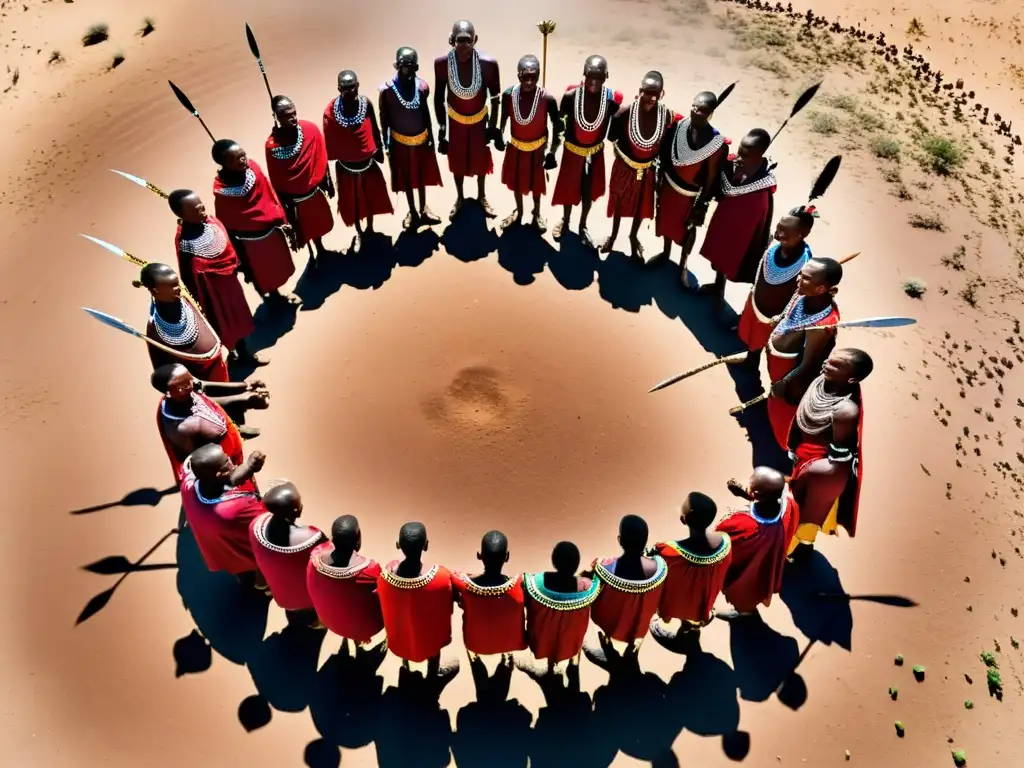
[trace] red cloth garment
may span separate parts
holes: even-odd
[[[445,568],[435,565],[416,578],[404,578],[396,574],[398,560],[390,562],[378,576],[378,592],[390,650],[400,658],[413,662],[422,662],[435,657],[451,642],[453,605],[451,575]]]
[[[593,567],[596,579],[601,582],[602,588],[592,608],[592,620],[608,637],[621,642],[632,642],[646,636],[652,619],[660,603],[662,588],[668,572],[666,563],[662,557],[655,555],[656,571],[652,577],[639,581],[620,578],[614,572],[618,558],[607,558],[594,562]]]
[[[772,332],[773,328],[770,322],[770,317],[766,322],[755,308],[754,301],[754,293],[752,289],[747,299],[739,321],[737,332],[740,339],[750,352],[764,349]]]
[[[685,623],[703,626],[710,621],[715,601],[722,590],[732,559],[732,546],[730,537],[724,533],[722,542],[716,551],[707,555],[694,554],[676,542],[659,543],[654,548],[667,564],[668,572],[662,591],[658,612],[660,617],[667,622],[678,618]]]
[[[325,109],[323,118],[324,132],[327,142],[327,157],[336,162],[336,172],[338,187],[338,210],[346,226],[354,226],[355,222],[372,216],[390,214],[394,211],[381,168],[372,158],[379,149],[375,133],[376,126],[373,106],[365,96],[359,96],[359,111],[364,114],[362,121],[353,127],[338,122],[347,119],[341,111],[341,96],[332,99]]]
[[[292,223],[297,232],[300,246],[321,238],[333,229],[334,222],[329,201],[320,187],[328,173],[327,153],[324,137],[317,126],[310,121],[298,120],[298,140],[290,145],[283,145],[272,132],[265,145],[267,169],[272,185],[279,196],[290,200],[294,208],[294,219]]]
[[[714,130],[712,138],[703,146],[694,150],[689,141],[689,118],[680,118],[662,140],[661,162],[662,168],[662,182],[659,189],[657,211],[655,221],[655,232],[658,237],[666,237],[677,245],[682,246],[686,239],[688,221],[695,203],[703,188],[715,180],[708,178],[711,166],[719,155],[727,153],[728,140]]]
[[[244,461],[244,443],[236,426],[222,407],[201,392],[193,392],[192,418],[203,418],[222,426],[224,431],[217,443],[237,467]],[[158,429],[164,448],[172,467],[172,471],[178,484],[182,482],[184,474],[183,465],[187,456],[181,456],[178,450],[166,435],[165,426],[180,424],[184,420],[167,415],[165,411],[166,398],[162,398],[157,408],[156,417]]]
[[[468,100],[455,95],[451,87],[446,88],[449,117],[447,121],[448,161],[449,170],[455,176],[479,176],[493,173],[493,160],[486,133],[488,119],[486,114],[471,125],[459,121],[449,113],[454,112],[465,118],[475,118],[486,108],[488,100],[488,88],[486,77],[482,75],[484,81],[475,95]],[[448,79],[448,55],[435,58],[435,80]],[[479,58],[481,70],[485,67],[486,58],[475,54]]]
[[[574,112],[566,117],[566,134],[556,182],[551,201],[552,206],[578,205],[582,202],[583,177],[588,161],[593,164],[591,174],[590,200],[595,201],[604,195],[606,190],[606,175],[603,149],[586,158],[574,152],[569,148],[569,144],[583,149],[603,145],[606,134],[608,121],[592,131],[584,131],[577,125]],[[614,115],[623,98],[621,93],[605,87],[605,92],[609,117]],[[575,94],[578,88],[578,84],[566,88],[566,94]],[[575,95],[568,100],[571,108],[575,101]]]
[[[771,223],[773,194],[776,188],[776,179],[766,167],[742,184],[734,185],[730,178],[731,166],[720,172],[721,196],[710,221],[700,252],[717,271],[733,282],[753,282],[757,266],[766,244]]]
[[[443,186],[434,146],[427,143],[429,133],[429,119],[424,112],[430,102],[430,89],[428,83],[420,78],[416,78],[416,96],[413,101],[415,108],[398,99],[397,75],[379,87],[381,108],[386,109],[389,117],[389,140],[387,144],[391,177],[391,191],[404,192],[432,186]]]
[[[197,311],[197,320],[199,335],[196,341],[187,349],[169,344],[161,338],[152,319],[147,323],[146,336],[160,343],[163,348],[146,345],[154,371],[163,365],[178,364],[185,366],[194,377],[202,381],[221,382],[230,382],[229,374],[223,353],[224,347],[209,322],[201,311]],[[183,357],[184,353],[191,357]]]
[[[834,504],[838,501],[836,522],[852,537],[856,535],[860,494],[863,481],[863,434],[864,412],[861,388],[857,386],[853,399],[859,406],[859,416],[857,428],[857,443],[853,461],[841,465],[847,470],[825,478],[806,476],[808,471],[818,461],[828,461],[828,447],[805,440],[799,443],[794,450],[795,461],[791,482],[795,496],[800,506],[800,522],[822,526]]]
[[[639,102],[635,101],[628,110],[614,118],[616,125],[611,129],[616,140],[614,145],[615,157],[609,180],[607,213],[609,217],[618,216],[625,218],[653,219],[655,206],[655,189],[657,185],[657,169],[653,163],[660,153],[662,139],[666,131],[675,121],[677,115],[659,103],[655,108],[661,112],[655,128],[656,136],[640,138],[653,139],[655,143],[650,148],[642,148],[634,143],[630,123],[633,111],[639,109]],[[630,167],[625,158],[638,163],[652,163],[647,168],[640,170]]]
[[[183,237],[183,227],[179,224],[175,237],[175,247],[182,280],[199,304],[227,350],[233,350],[239,341],[245,338],[255,330],[254,320],[238,278],[239,258],[223,223],[216,218],[208,216],[200,233],[194,237]]]
[[[320,621],[333,633],[360,643],[367,643],[384,629],[384,623],[377,591],[377,581],[381,571],[380,567],[375,561],[368,559],[347,567],[338,567],[331,564],[331,556],[335,546],[327,541],[315,549],[309,558],[306,569],[306,587]]]
[[[239,186],[227,186],[217,174],[213,186],[216,216],[242,249],[239,256],[259,293],[266,294],[279,289],[296,272],[287,241],[280,227],[287,223],[285,212],[270,182],[256,162],[250,159],[243,183]]]
[[[311,536],[305,542],[296,545],[282,546],[272,543],[266,536],[267,527],[273,516],[269,511],[253,519],[249,528],[250,543],[259,570],[265,578],[275,602],[286,611],[308,610],[314,607],[306,585],[306,570],[312,550],[325,541],[324,533],[310,525]]]
[[[254,486],[251,480],[237,487],[228,489],[217,499],[204,499],[199,492],[198,482],[186,463],[181,488],[181,497],[188,524],[192,531],[205,563],[210,571],[226,571],[232,574],[239,574],[253,571],[257,568],[249,537],[249,525],[257,517],[267,511]]]
[[[509,577],[504,584],[496,586],[481,586],[473,582],[469,575],[459,572],[452,572],[452,584],[455,596],[463,611],[463,635],[465,647],[471,652],[482,655],[509,653],[524,650],[527,646],[526,639],[523,579],[521,575]]]
[[[578,658],[590,620],[591,608],[601,590],[601,582],[595,579],[587,585],[586,580],[580,580],[576,593],[561,593],[548,590],[544,585],[544,573],[524,574],[524,585],[529,598],[527,605],[527,634],[528,646],[536,658],[554,663]]]
[[[677,245],[682,245],[685,241],[687,230],[687,224],[699,192],[692,195],[681,193],[667,182],[660,188],[655,226],[656,236],[667,237]]]
[[[727,573],[723,590],[726,599],[740,612],[753,612],[759,604],[769,605],[773,595],[780,591],[788,548],[799,524],[799,508],[788,487],[777,509],[763,510],[755,502],[749,510],[734,513],[720,522],[716,529],[730,536],[732,547],[732,561]],[[770,517],[760,517],[761,511]]]
[[[530,143],[546,139],[551,97],[543,88],[538,87],[536,110],[530,120],[531,103],[524,108],[520,103],[519,113],[526,121],[523,125],[516,119],[516,109],[511,100],[520,98],[518,89],[510,88],[504,93],[505,111],[509,118],[511,141],[507,144],[502,165],[502,183],[510,190],[525,195],[543,195],[546,191],[546,174],[543,164],[547,149],[547,141],[535,149],[527,151],[515,146],[515,142]]]
[[[391,175],[391,190],[397,193],[433,186],[443,186],[436,154],[434,147],[423,144],[416,146],[409,146],[393,140],[389,152]]]

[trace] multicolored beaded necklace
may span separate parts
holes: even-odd
[[[296,141],[292,145],[275,147],[270,150],[273,158],[280,160],[285,160],[290,159],[298,155],[304,143],[304,137],[301,123],[296,125],[297,131]]]
[[[778,265],[776,259],[781,251],[780,243],[775,243],[766,250],[762,263],[762,273],[766,282],[771,285],[781,285],[794,280],[804,266],[812,257],[809,246],[805,243],[800,257],[792,264],[784,267]]]
[[[785,334],[805,329],[816,325],[830,315],[833,310],[831,303],[824,309],[812,315],[807,315],[804,306],[804,296],[794,296],[786,310],[783,318],[772,332],[772,338],[778,338]]]
[[[343,114],[342,105],[342,97],[340,96],[335,99],[333,107],[333,115],[336,122],[343,127],[355,128],[361,126],[366,117],[367,111],[368,99],[362,95],[358,95],[358,105],[356,113],[353,117],[348,117]]]
[[[417,77],[414,78],[414,94],[411,100],[407,100],[402,94],[398,86],[398,82],[399,76],[396,76],[389,81],[388,86],[392,91],[402,106],[407,109],[414,110],[418,110],[420,106],[420,90],[419,83],[422,81]]]
[[[190,238],[182,237],[179,242],[179,250],[201,258],[212,258],[221,255],[227,246],[227,238],[224,232],[216,225],[208,221],[202,225],[202,232],[198,236]]]
[[[223,186],[215,191],[223,196],[240,197],[247,195],[251,192],[255,185],[256,181],[256,175],[252,168],[246,168],[244,181],[242,185],[236,186]]]

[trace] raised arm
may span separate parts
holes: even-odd
[[[257,450],[250,453],[243,463],[233,469],[229,477],[229,485],[234,486],[238,486],[250,479],[263,468],[266,457],[263,452]]]

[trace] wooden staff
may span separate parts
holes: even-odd
[[[149,263],[144,260],[129,253],[115,245],[94,237],[80,233],[80,236],[98,245],[136,267],[143,268]],[[180,287],[184,296],[197,310],[202,311],[195,299],[191,295],[183,283]]]
[[[150,345],[174,357],[200,362],[209,363],[212,357],[208,355],[198,355],[175,350],[149,337],[118,318],[98,310],[82,307],[85,312],[105,325],[121,331],[129,335],[143,340]]]
[[[548,36],[554,32],[556,28],[556,22],[549,20],[545,20],[537,24],[537,28],[541,32],[543,40],[542,45],[542,74],[541,72],[542,87],[546,87],[546,68],[548,44]]]
[[[747,352],[742,352],[731,355],[721,357],[671,377],[660,382],[650,389],[647,393],[652,393],[658,391],[678,382],[723,363],[730,364],[740,363],[747,358]]]
[[[262,59],[259,47],[255,37],[247,22],[245,25],[247,41],[251,52],[257,62],[273,109],[273,95]]]

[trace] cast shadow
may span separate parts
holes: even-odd
[[[390,237],[378,232],[363,236],[360,252],[356,254],[352,253],[328,252],[322,257],[315,268],[308,264],[299,279],[294,291],[302,300],[301,312],[314,311],[322,307],[328,298],[336,293],[345,285],[361,290],[380,288],[391,276],[394,264],[394,247]]]
[[[321,746],[316,747],[319,762],[311,762],[310,751],[307,747],[307,766],[331,765],[332,754],[337,754],[339,748],[357,749],[368,745],[376,739],[381,712],[384,678],[377,672],[386,656],[386,648],[366,650],[359,648],[352,655],[349,642],[343,640],[339,651],[328,659],[316,674],[309,702],[310,714],[314,725],[321,737]]]
[[[269,303],[264,301],[253,314],[255,329],[245,340],[249,350],[254,353],[272,348],[283,337],[294,329],[299,307],[277,301]],[[250,361],[238,360],[228,360],[228,368],[231,381],[244,381],[259,367]]]
[[[584,291],[593,284],[601,262],[597,250],[584,245],[577,234],[566,231],[559,240],[559,250],[553,250],[548,259],[548,267],[553,277],[564,289],[572,291]]]
[[[532,715],[521,703],[508,697],[514,664],[501,662],[493,674],[489,675],[482,661],[477,659],[470,662],[477,700],[461,708],[456,716],[456,731],[453,736],[452,754],[455,765],[461,768],[526,768],[529,763],[529,744]]]
[[[651,305],[653,301],[652,282],[653,274],[642,264],[633,260],[621,251],[611,251],[603,260],[599,260],[596,268],[599,294],[612,308],[637,313],[645,306]]]
[[[308,706],[312,698],[317,676],[317,665],[326,630],[314,630],[299,622],[287,624],[281,631],[270,634],[249,656],[247,666],[257,690],[273,709],[284,712],[301,712]]]
[[[649,672],[642,672],[637,664],[621,663],[609,668],[609,681],[594,692],[594,726],[604,743],[604,753],[610,757],[608,765],[619,751],[632,758],[653,764],[670,765],[674,757],[672,746],[681,729],[679,711],[671,711],[666,705],[667,684],[658,676]]]
[[[730,650],[734,665],[736,685],[743,700],[758,702],[765,701],[788,684],[790,696],[783,702],[795,710],[806,701],[806,690],[804,686],[802,700],[798,694],[802,683],[795,671],[801,658],[796,639],[780,634],[763,621],[743,619],[731,622]]]
[[[498,248],[499,238],[495,231],[488,226],[488,221],[479,205],[474,201],[467,201],[454,220],[445,228],[440,241],[450,255],[462,262],[469,263],[483,259]]]
[[[575,768],[607,768],[613,761],[617,750],[601,734],[593,713],[591,698],[580,686],[578,665],[570,664],[565,675],[529,675],[540,687],[544,695],[545,704],[540,710],[530,738],[530,768],[564,768],[571,765]]]
[[[535,227],[517,225],[504,230],[498,241],[498,264],[513,276],[513,280],[518,285],[525,286],[534,283],[537,275],[543,273],[545,266],[556,252]]]
[[[419,673],[400,667],[398,685],[387,688],[381,698],[380,716],[377,721],[376,753],[380,768],[444,768],[449,765],[452,734],[449,713],[438,704],[445,683],[429,680]]]
[[[131,491],[119,500],[69,511],[70,515],[81,515],[93,513],[122,506],[130,507],[139,506],[148,506],[155,507],[165,497],[179,492],[179,488],[176,484],[167,488],[160,490],[153,487],[141,488]]]
[[[433,229],[423,229],[415,232],[404,230],[398,237],[395,243],[395,266],[404,267],[414,268],[420,266],[438,250],[441,242],[440,238]]]

